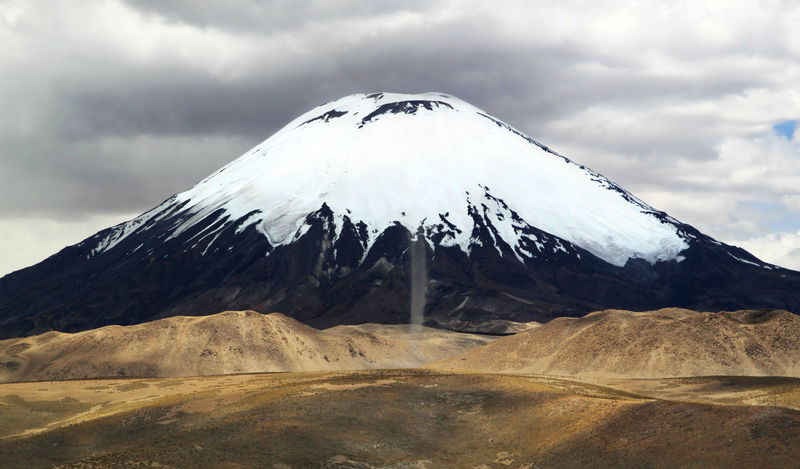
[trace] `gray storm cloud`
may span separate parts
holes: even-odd
[[[800,153],[797,141],[779,141],[771,125],[797,116],[800,105],[800,9],[789,2],[704,3],[701,8],[690,2],[505,2],[491,7],[484,2],[379,1],[363,2],[234,1],[198,8],[196,2],[151,0],[57,2],[0,0],[0,103],[0,224],[13,244],[23,242],[32,219],[84,224],[86,234],[101,228],[96,221],[139,213],[192,184],[262,140],[296,116],[317,104],[356,92],[388,90],[409,92],[444,91],[471,102],[567,155],[600,171],[652,204],[722,240],[738,243],[778,260],[800,246],[787,240],[800,238],[800,211],[792,201],[800,196]],[[0,274],[50,254],[31,247],[29,261],[0,253]],[[756,212],[740,209],[751,203],[776,203],[780,211]]]

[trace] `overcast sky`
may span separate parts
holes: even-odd
[[[726,243],[742,246],[765,260],[800,270],[800,130],[793,132],[800,114],[800,9],[795,2],[496,1],[374,0],[367,1],[231,0],[216,3],[184,0],[96,0],[50,1],[0,0],[0,275],[31,264],[110,225],[129,219],[193,184],[247,150],[311,107],[351,93],[381,91],[413,92],[438,91],[453,94],[485,110],[567,156],[607,176],[652,205]]]

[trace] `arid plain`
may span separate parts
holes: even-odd
[[[697,339],[716,352],[701,358],[740,368],[742,352],[796,340],[796,316],[777,312],[708,313],[693,316],[680,309],[648,313],[604,312],[577,319],[561,319],[515,335],[485,342],[468,335],[401,326],[385,327],[374,325],[318,331],[281,316],[225,312],[227,321],[214,322],[214,318],[172,319],[172,323],[150,323],[150,334],[119,327],[105,328],[107,350],[138,337],[133,349],[164,340],[163,334],[179,330],[189,338],[209,329],[226,340],[207,340],[194,361],[233,363],[217,347],[229,347],[230,330],[219,330],[222,323],[240,327],[242,322],[273,326],[264,337],[253,339],[254,343],[276,338],[267,348],[253,351],[269,364],[281,363],[287,371],[175,377],[135,377],[29,381],[0,384],[0,468],[53,467],[88,468],[123,467],[266,467],[393,468],[732,467],[795,467],[800,459],[800,379],[790,376],[726,376],[636,377],[636,366],[652,366],[652,360],[626,364],[627,374],[575,372],[573,377],[535,370],[545,355],[577,353],[600,360],[587,336],[618,333],[620,327],[636,331],[643,343],[630,344],[647,356],[648,347],[669,355],[675,336],[693,352]],[[81,334],[64,334],[46,350],[42,337],[25,339],[37,346],[14,347],[21,339],[0,342],[0,361],[11,362],[12,355],[29,370],[52,371],[43,363],[66,351],[80,357],[81,344],[102,341],[81,339]],[[426,368],[392,368],[374,356],[408,357],[415,348],[425,351]],[[291,371],[291,366],[327,366],[335,356],[352,368],[384,368],[367,370]],[[799,352],[792,347],[778,354],[773,349],[769,355],[791,370]],[[265,350],[283,354],[300,345],[306,361],[278,361]],[[703,337],[690,338],[684,333],[703,321],[720,324]],[[628,351],[617,348],[603,352],[610,362],[629,362]],[[103,370],[124,369],[127,352],[107,355],[124,359]],[[723,335],[730,321],[749,325],[730,329],[739,335]],[[159,375],[157,360],[140,369]],[[531,358],[517,371],[520,352]],[[550,351],[547,336],[563,345]],[[659,325],[662,334],[646,332]],[[316,361],[320,352],[330,360]],[[596,343],[615,344],[599,337]],[[747,363],[751,375],[759,371]],[[569,336],[583,345],[579,350]]]

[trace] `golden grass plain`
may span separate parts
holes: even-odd
[[[402,369],[359,371],[250,374],[184,378],[109,379],[1,384],[0,389],[0,468],[58,467],[62,468],[197,467],[230,468],[258,467],[285,468],[325,467],[330,468],[421,468],[714,467],[798,467],[800,448],[800,380],[787,378],[712,377],[665,380],[612,380],[608,382],[582,382],[558,377],[446,372],[431,370]]]
[[[16,361],[21,366],[6,370],[5,378],[35,380],[0,384],[0,468],[129,468],[142,467],[279,468],[544,468],[609,467],[658,468],[798,467],[800,459],[800,377],[762,376],[793,371],[798,363],[798,318],[781,311],[699,313],[673,309],[642,313],[603,311],[577,319],[559,319],[520,334],[497,339],[401,325],[338,326],[321,332],[281,315],[231,311],[207,318],[180,317],[131,327],[114,326],[77,334],[54,333],[0,342],[0,362]],[[47,380],[111,373],[121,368],[128,375],[148,371],[147,377]],[[240,373],[249,367],[284,372]],[[701,376],[703,369],[720,375]]]

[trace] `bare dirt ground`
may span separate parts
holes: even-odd
[[[699,312],[676,308],[642,312],[611,310],[594,312],[579,318],[557,318],[537,328],[499,339],[485,346],[473,348],[458,356],[430,364],[425,367],[493,372],[549,374],[581,377],[652,378],[718,375],[739,376],[800,376],[800,316],[782,310],[747,310],[732,312]]]
[[[402,325],[337,326],[321,332],[277,313],[229,312],[202,318],[180,317],[129,327],[112,326],[76,334],[47,333],[40,336],[0,341],[0,381],[32,381],[0,384],[0,468],[210,467],[215,468],[526,468],[623,467],[639,468],[800,467],[800,378],[759,375],[800,376],[800,318],[780,310],[706,314],[671,308],[652,312],[602,311],[575,319],[560,319],[503,339]],[[113,379],[47,380],[122,375]],[[425,370],[412,367],[438,359]],[[244,374],[255,370],[293,372]],[[358,371],[354,368],[390,368]]]
[[[312,328],[279,313],[265,315],[251,311],[230,311],[201,317],[178,316],[132,326],[110,326],[72,334],[50,332],[36,336],[0,341],[0,382],[97,378],[104,377],[170,377],[211,375],[237,373],[299,371],[326,371],[364,369],[417,367],[421,364],[457,355],[473,347],[491,342],[496,336],[461,333],[419,326],[367,324],[356,326],[340,326],[323,331]]]
[[[690,467],[798,467],[800,451],[800,379],[719,377],[645,380],[608,379],[583,382],[559,377],[453,373],[429,370],[352,371],[229,375],[187,378],[114,379],[0,384],[0,468],[66,467],[73,468],[140,467],[313,468],[439,468]]]

